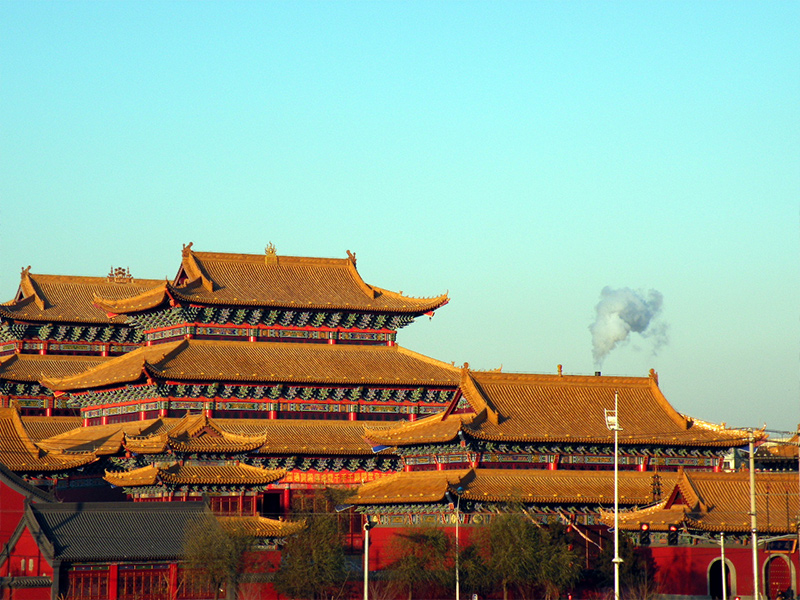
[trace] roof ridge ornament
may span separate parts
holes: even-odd
[[[278,262],[278,258],[275,245],[270,241],[265,248],[265,265],[276,265]]]
[[[107,281],[111,283],[117,283],[121,284],[134,282],[130,271],[129,267],[124,268],[122,267],[114,267],[112,265],[107,276]]]
[[[352,262],[353,266],[356,266],[357,261],[356,254],[357,253],[352,252],[348,249],[346,252],[349,260]]]
[[[184,258],[189,256],[191,253],[191,249],[193,245],[193,241],[188,244],[183,244],[182,247],[182,255]]]

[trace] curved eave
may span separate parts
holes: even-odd
[[[402,297],[406,304],[380,304],[380,295],[373,300],[368,300],[363,304],[341,304],[326,302],[283,302],[264,299],[232,299],[215,296],[206,289],[193,283],[180,288],[169,284],[169,294],[175,299],[190,303],[199,303],[218,306],[237,306],[262,307],[275,309],[282,308],[293,310],[305,309],[312,310],[335,311],[386,314],[408,314],[419,316],[431,311],[436,310],[449,302],[449,298],[447,294],[429,298]],[[203,292],[188,294],[183,292],[187,289],[202,291]]]
[[[159,474],[159,469],[151,466],[147,466],[129,471],[116,472],[106,470],[103,479],[112,485],[119,487],[128,487],[147,486],[154,485],[157,481]]]
[[[443,443],[450,442],[456,440],[465,420],[472,420],[475,415],[452,415],[444,417],[442,413],[438,413],[413,422],[401,422],[392,427],[376,429],[365,427],[364,435],[366,439],[377,444],[398,447]]]
[[[388,448],[377,453],[372,451],[371,447],[365,444],[363,447],[341,446],[323,445],[325,446],[316,446],[312,444],[297,445],[285,444],[283,445],[266,443],[257,450],[257,454],[262,455],[280,455],[289,456],[293,455],[308,456],[362,456],[385,455],[392,455],[391,449]]]
[[[509,443],[519,442],[530,443],[540,443],[599,444],[606,445],[614,443],[613,435],[592,437],[588,436],[583,437],[579,436],[538,434],[518,434],[488,433],[478,430],[471,430],[466,428],[465,433],[479,440],[486,441]],[[624,446],[704,447],[715,448],[730,448],[742,445],[742,440],[738,437],[723,439],[716,439],[690,438],[666,435],[658,438],[642,438],[631,435],[619,437],[619,445]]]
[[[134,313],[155,308],[168,300],[167,285],[165,281],[162,285],[132,297],[118,300],[104,298],[95,294],[93,298],[94,305],[108,314],[110,317],[122,314]]]
[[[168,444],[175,452],[184,453],[204,453],[208,454],[225,453],[237,453],[253,451],[259,448],[263,445],[263,440],[254,441],[249,443],[237,443],[221,440],[219,444],[207,443],[202,443],[182,442],[170,439]]]
[[[68,455],[64,454],[48,453],[45,457],[39,458],[31,456],[27,460],[19,461],[6,461],[4,464],[11,470],[15,472],[55,472],[73,469],[90,464],[98,460],[96,453],[88,453],[77,455]]]
[[[281,521],[264,517],[220,517],[216,517],[223,529],[233,533],[243,532],[248,535],[260,538],[283,538],[294,534],[305,528],[305,521]]]
[[[187,343],[186,339],[153,346],[139,348],[127,354],[115,357],[104,363],[73,376],[58,378],[43,378],[41,383],[52,390],[65,392],[69,391],[101,388],[131,383],[138,381],[143,378],[143,374],[146,368],[151,371],[149,363],[160,360]]]
[[[724,522],[726,521],[715,522],[710,520],[696,519],[686,515],[684,520],[689,528],[712,532],[737,533],[751,533],[751,526],[749,522]],[[776,525],[766,525],[758,524],[758,533],[785,534],[796,534],[798,530],[796,524],[791,522],[787,525],[778,526]]]

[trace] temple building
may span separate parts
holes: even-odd
[[[28,503],[4,530],[0,577],[28,577],[28,571],[10,574],[23,549],[44,561],[36,577],[50,577],[46,596],[33,593],[37,579],[16,580],[31,586],[30,598],[80,597],[85,586],[118,591],[128,563],[111,547],[71,557],[54,550],[68,533],[48,530],[47,519],[70,519],[79,503],[97,502],[97,515],[120,506],[125,515],[152,514],[155,521],[207,511],[221,519],[245,519],[274,552],[294,529],[297,507],[310,506],[315,490],[334,486],[354,491],[349,507],[339,514],[347,550],[355,554],[363,550],[363,522],[376,524],[370,570],[386,568],[392,535],[419,524],[464,525],[464,539],[508,505],[520,506],[538,524],[569,523],[581,537],[588,565],[608,537],[602,514],[613,505],[614,437],[604,419],[618,395],[620,504],[627,511],[662,505],[689,475],[716,480],[731,449],[745,445],[753,433],[704,422],[676,412],[661,392],[655,371],[644,377],[617,377],[556,374],[524,374],[474,370],[421,355],[398,344],[398,330],[448,304],[447,294],[418,299],[368,284],[358,274],[355,254],[339,259],[279,256],[271,245],[260,255],[200,252],[184,245],[174,280],[134,279],[127,269],[113,268],[106,278],[40,275],[24,268],[16,297],[0,307],[0,462],[13,477],[43,495],[41,509]],[[180,598],[180,554],[175,543],[155,561],[140,553],[128,561],[160,576]],[[22,490],[16,482],[5,493]],[[162,598],[153,590],[142,597]]]

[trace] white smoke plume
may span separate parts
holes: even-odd
[[[632,331],[651,341],[653,346],[652,350],[654,355],[667,341],[667,324],[655,322],[662,309],[663,297],[661,293],[651,289],[646,293],[628,288],[613,289],[607,286],[600,292],[601,300],[596,306],[596,320],[589,328],[592,334],[593,348],[593,355],[596,367],[600,367],[609,353],[621,343],[627,342]]]

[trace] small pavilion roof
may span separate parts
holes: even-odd
[[[85,452],[92,452],[98,455],[112,455],[118,453],[123,447],[126,436],[153,436],[166,429],[163,419],[152,419],[141,421],[134,421],[103,425],[83,426],[80,417],[73,427],[68,430],[40,440],[37,444],[43,449],[68,453]],[[27,423],[32,418],[28,417],[25,421]]]
[[[421,503],[442,501],[448,492],[455,495],[462,487],[461,497],[465,500],[494,503],[515,502],[545,504],[575,503],[608,505],[614,503],[614,482],[613,473],[602,471],[555,471],[531,469],[510,470],[506,469],[472,469],[456,471],[428,471],[401,473],[385,477],[361,486],[356,495],[347,501],[356,505]],[[653,473],[624,471],[619,474],[619,495],[621,503],[629,506],[653,503]],[[670,487],[677,478],[676,474],[662,473],[660,485]]]
[[[264,436],[256,435],[247,435],[230,432],[218,426],[215,421],[204,415],[187,415],[183,418],[172,423],[169,428],[163,428],[154,433],[146,432],[139,434],[126,434],[124,441],[125,448],[130,451],[143,454],[162,453],[168,448],[180,453],[238,453],[256,450],[264,443]]]
[[[365,438],[365,428],[379,429],[381,425],[360,421],[282,419],[278,420],[250,419],[214,419],[215,423],[224,430],[254,436],[262,436],[264,440],[257,453],[267,455],[315,455],[370,456],[374,454],[371,444]]]
[[[23,425],[31,440],[38,445],[42,441],[67,433],[80,428],[84,419],[78,416],[59,416],[51,417],[36,415],[20,415]]]
[[[95,305],[95,297],[103,297],[116,301],[140,295],[157,286],[163,285],[163,281],[155,280],[112,277],[92,277],[34,274],[27,268],[22,271],[19,289],[15,299],[0,306],[0,316],[25,321],[35,322],[104,324],[109,323],[109,317],[103,309]],[[111,319],[111,322],[124,322],[125,317]]]
[[[16,354],[0,358],[0,380],[19,382],[39,382],[45,379],[75,376],[87,370],[100,365],[112,359],[112,357],[88,356],[52,355],[24,354]]]
[[[276,481],[285,476],[286,471],[282,469],[265,469],[244,464],[210,465],[180,464],[176,463],[168,467],[147,466],[124,472],[116,472],[106,471],[104,479],[113,485],[124,487],[153,486],[160,482],[170,485],[265,485]]]
[[[236,516],[222,517],[218,516],[217,519],[223,528],[234,533],[244,533],[253,537],[262,538],[280,538],[295,534],[305,527],[305,521],[282,521],[259,516]]]
[[[619,393],[620,443],[626,445],[660,445],[700,447],[730,447],[744,445],[750,437],[749,431],[731,429],[690,418],[679,413],[670,405],[660,390],[653,372],[650,377],[626,377],[513,374],[471,371],[463,369],[460,389],[475,413],[470,417],[452,414],[453,403],[448,410],[412,424],[403,424],[383,432],[367,434],[374,442],[400,446],[453,441],[459,432],[477,439],[498,442],[516,442],[598,444],[613,443],[613,432],[606,427],[605,410],[614,410],[614,394]]]
[[[430,298],[415,298],[366,284],[358,273],[354,254],[344,259],[279,256],[271,249],[262,255],[201,252],[195,252],[190,245],[184,247],[181,267],[174,282],[162,288],[143,291],[139,297],[120,301],[98,297],[97,303],[109,311],[117,313],[134,312],[157,306],[168,297],[202,305],[217,305],[345,311],[365,311],[387,313],[424,314],[449,302],[446,294]]]
[[[373,446],[365,437],[365,429],[380,430],[382,424],[356,421],[283,419],[279,420],[235,418],[210,418],[200,415],[188,415],[182,418],[161,418],[104,425],[81,426],[82,419],[67,417],[22,417],[25,427],[36,433],[35,442],[41,449],[68,454],[91,452],[97,455],[113,455],[124,449],[140,454],[159,454],[171,449],[176,451],[206,453],[237,453],[250,450],[262,455],[307,455],[374,456]],[[207,428],[206,433],[217,432],[202,437],[202,441],[192,437]]]
[[[398,385],[455,387],[458,382],[458,370],[448,364],[397,346],[298,344],[275,342],[249,342],[183,340],[138,349],[75,376],[43,380],[52,389],[66,391],[111,386],[134,382],[146,376],[163,380],[191,382],[276,382],[330,385]]]
[[[58,471],[81,466],[97,460],[96,454],[89,452],[69,455],[61,452],[48,452],[33,442],[27,432],[17,410],[13,408],[0,408],[0,462],[15,472]]]
[[[637,510],[620,513],[620,529],[638,530],[642,523],[648,523],[654,531],[664,531],[672,524],[709,532],[746,533],[751,530],[749,471],[723,473],[681,471],[678,478],[670,488],[666,488],[665,499],[656,505],[645,510]],[[777,473],[757,472],[755,476],[756,516],[758,531],[777,534],[797,532],[798,473]],[[613,523],[613,513],[604,513],[603,520],[607,523]]]
[[[756,451],[756,458],[760,460],[780,460],[787,461],[791,460],[795,461],[795,467],[798,456],[798,435],[796,434],[788,440],[781,442],[768,442],[759,446]]]
[[[347,503],[357,505],[412,503],[435,503],[442,502],[445,498],[447,493],[457,489],[467,477],[471,475],[471,470],[446,470],[442,471],[426,471],[402,473],[385,476],[359,487],[356,494],[348,498]]]

